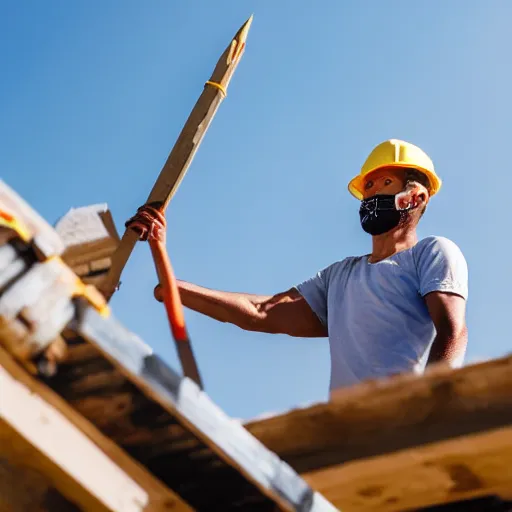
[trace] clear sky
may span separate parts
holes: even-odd
[[[420,224],[420,236],[443,235],[458,243],[469,262],[470,278],[468,362],[503,355],[510,349],[511,284],[510,267],[510,229],[512,78],[510,63],[512,2],[505,0],[357,1],[226,0],[185,2],[154,0],[147,2],[125,0],[23,1],[5,0],[0,3],[0,175],[52,224],[71,207],[108,202],[119,230],[146,197],[216,61],[240,25],[254,12],[246,52],[230,85],[230,89],[168,211],[168,247],[177,276],[208,287],[266,294],[283,291],[336,260],[369,251],[371,241],[359,226],[358,203],[347,191],[347,181],[358,171],[369,151],[386,138],[401,138],[417,144],[430,154],[445,184]],[[247,418],[327,398],[329,367],[328,341],[248,333],[187,311],[186,317],[208,394],[231,415]],[[115,314],[180,372],[163,307],[151,298],[156,279],[148,245],[139,244],[124,274],[122,288],[111,301]]]

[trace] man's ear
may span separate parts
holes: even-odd
[[[426,207],[429,201],[430,197],[427,188],[420,184],[417,185],[412,192],[411,197],[411,206],[414,208],[418,207],[421,208]]]

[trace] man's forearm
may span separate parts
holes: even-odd
[[[177,281],[178,288],[183,306],[222,322],[231,323],[245,330],[276,334],[285,334],[297,337],[324,337],[328,335],[327,329],[321,322],[303,297],[296,288],[291,288],[287,291],[268,296],[243,293],[236,293],[213,290],[182,281]],[[154,292],[157,300],[162,301],[162,294],[158,285]]]
[[[262,303],[272,297],[262,296],[251,294],[227,292],[210,289],[179,280],[177,280],[177,283],[183,305],[188,308],[222,322],[231,323],[245,329],[249,329],[253,323],[257,321],[259,315],[257,304]],[[158,300],[162,301],[161,292],[158,288],[155,291],[155,296]]]
[[[447,331],[443,332],[443,331],[438,332],[432,346],[427,363],[429,365],[440,362],[446,362],[452,365],[461,361],[464,355],[466,349],[468,337],[467,329],[463,328],[460,332],[454,333]]]

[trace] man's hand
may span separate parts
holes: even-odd
[[[461,361],[465,352],[467,343],[467,330],[465,318],[466,302],[461,296],[455,294],[442,292],[433,292],[426,295],[425,299],[428,310],[436,328],[437,334],[432,346],[427,364],[432,364],[438,362],[447,362],[451,365],[456,365]]]
[[[177,282],[182,302],[184,306],[219,321],[233,324],[245,330],[277,334],[285,334],[297,337],[327,337],[327,330],[302,296],[295,288],[270,296],[262,296],[250,294],[219,291],[209,289],[178,280]],[[162,302],[162,293],[159,284],[154,291],[155,298]]]

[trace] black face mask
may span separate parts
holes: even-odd
[[[395,199],[395,195],[375,195],[362,201],[359,212],[361,225],[364,231],[372,235],[379,235],[387,232],[397,227],[404,221],[408,214],[408,209],[400,210],[396,210]]]

